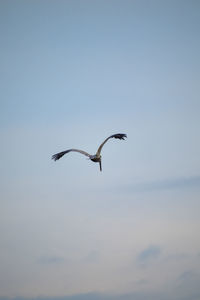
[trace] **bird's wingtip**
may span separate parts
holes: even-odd
[[[123,139],[127,138],[127,135],[123,133],[119,133],[114,135],[115,138],[125,140]]]
[[[57,160],[57,159],[56,155],[52,155],[51,159],[55,161]]]

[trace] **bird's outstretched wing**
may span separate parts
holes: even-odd
[[[63,151],[53,155],[52,158],[52,159],[56,161],[57,160],[59,159],[64,155],[72,151],[77,152],[78,152],[85,155],[85,156],[89,157],[92,156],[88,153],[82,150],[76,149],[68,149],[70,150]]]
[[[111,138],[114,138],[118,139],[123,140],[128,136],[126,134],[118,133],[119,134],[115,134],[110,136],[104,140],[104,141],[99,147],[97,151],[96,155],[99,156],[102,149],[102,148],[107,141]]]

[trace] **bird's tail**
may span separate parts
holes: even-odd
[[[99,162],[100,171],[102,171],[102,167],[101,160]]]

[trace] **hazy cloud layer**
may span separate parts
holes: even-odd
[[[160,292],[155,293],[153,292],[141,293],[119,294],[110,294],[98,293],[76,294],[71,296],[59,297],[49,297],[25,298],[15,297],[17,298],[12,298],[12,300],[199,300],[200,294],[200,292],[196,292],[194,291],[187,295],[187,292],[185,295],[180,293],[180,295],[174,293],[175,291],[170,292],[172,293],[166,293],[166,295]],[[0,300],[11,300],[8,298],[4,297],[0,297]]]

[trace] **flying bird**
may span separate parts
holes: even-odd
[[[99,163],[100,171],[102,171],[101,156],[101,152],[102,148],[107,141],[111,138],[115,138],[117,139],[124,140],[127,136],[126,134],[118,133],[113,135],[112,135],[105,139],[101,145],[99,147],[95,155],[92,155],[82,150],[76,149],[69,149],[58,153],[53,155],[52,158],[54,161],[58,160],[66,154],[72,151],[81,153],[82,154],[88,157],[91,161]]]

